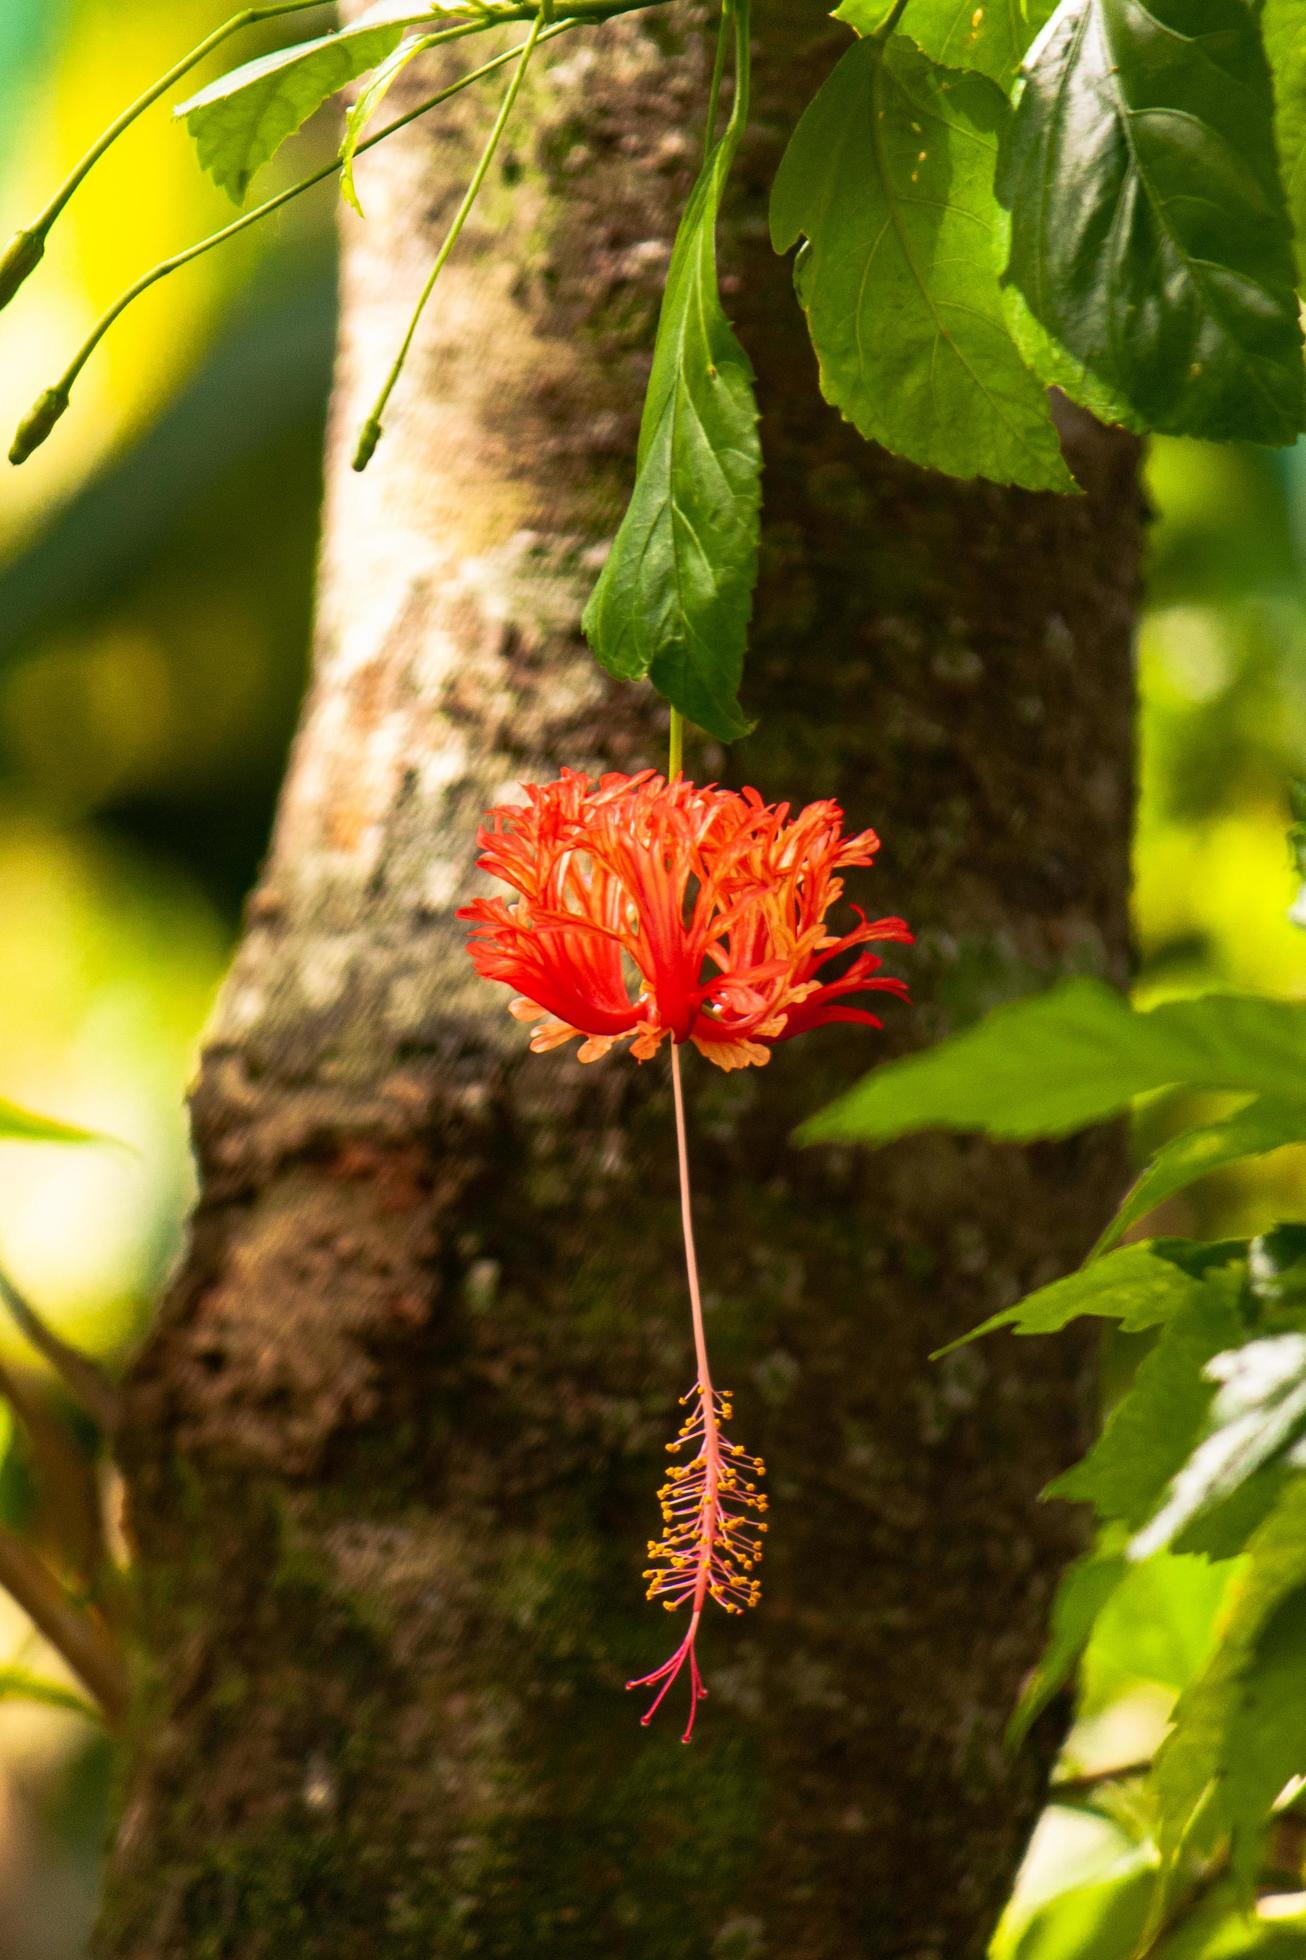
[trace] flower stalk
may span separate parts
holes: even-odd
[[[660,1540],[649,1541],[648,1596],[673,1611],[688,1603],[691,1615],[685,1635],[673,1654],[657,1670],[627,1683],[628,1691],[652,1686],[658,1692],[641,1720],[647,1727],[687,1662],[690,1670],[690,1711],[681,1742],[691,1741],[698,1705],[706,1694],[695,1645],[708,1598],[735,1615],[757,1605],[761,1588],[754,1569],[761,1562],[767,1500],[756,1486],[765,1465],[725,1437],[723,1425],[733,1413],[729,1391],[716,1391],[711,1377],[695,1245],[684,1098],[678,1045],[672,1044],[671,1058],[682,1225],[697,1369],[696,1386],[682,1399],[690,1409],[669,1452],[694,1449],[691,1460],[673,1467],[659,1494],[665,1533]]]

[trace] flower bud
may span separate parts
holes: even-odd
[[[0,259],[0,311],[12,300],[24,282],[39,263],[44,253],[45,236],[43,231],[21,230],[14,234]]]
[[[366,469],[375,451],[382,432],[381,423],[373,416],[364,425],[360,433],[352,466],[357,473]]]
[[[69,405],[69,396],[66,387],[45,389],[18,428],[9,451],[9,461],[15,465],[23,463],[47,438]]]

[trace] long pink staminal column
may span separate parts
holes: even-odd
[[[714,1390],[709,1365],[694,1237],[684,1102],[678,1043],[671,1048],[682,1222],[697,1367],[696,1385],[683,1400],[693,1405],[670,1451],[697,1444],[693,1461],[673,1468],[668,1482],[659,1493],[666,1536],[650,1543],[649,1599],[661,1598],[668,1611],[688,1602],[691,1616],[685,1636],[670,1658],[650,1674],[628,1683],[628,1688],[656,1687],[658,1691],[641,1721],[647,1726],[688,1660],[690,1671],[690,1711],[682,1742],[690,1742],[699,1701],[707,1694],[696,1656],[696,1641],[706,1600],[713,1597],[727,1612],[738,1613],[757,1603],[761,1582],[750,1576],[762,1557],[760,1538],[767,1526],[752,1514],[766,1509],[766,1500],[747,1473],[762,1474],[764,1465],[724,1437],[722,1422],[732,1413],[728,1395]]]

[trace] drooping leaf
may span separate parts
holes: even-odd
[[[1271,67],[1276,108],[1275,125],[1283,180],[1295,236],[1299,272],[1306,278],[1306,16],[1298,0],[1262,0],[1261,26],[1266,52]]]
[[[1223,1120],[1194,1127],[1169,1140],[1157,1150],[1094,1249],[1095,1254],[1112,1246],[1125,1232],[1165,1200],[1218,1168],[1306,1140],[1306,1102],[1281,1102],[1265,1096]]]
[[[1012,215],[1009,276],[1039,323],[1106,388],[1120,395],[1157,431],[1290,444],[1303,422],[1303,375],[1290,230],[1275,148],[1269,72],[1253,8],[1237,0],[1063,0],[1027,65],[998,174],[998,193]]]
[[[1096,1442],[1085,1457],[1050,1485],[1045,1495],[1091,1503],[1100,1521],[1142,1527],[1201,1436],[1215,1393],[1214,1383],[1204,1372],[1213,1359],[1242,1340],[1245,1325],[1239,1307],[1243,1276],[1238,1268],[1223,1268],[1210,1276],[1164,1326],[1154,1346],[1137,1368],[1132,1383],[1112,1409]]]
[[[985,76],[938,67],[901,35],[884,44],[866,39],[850,48],[802,117],[782,160],[772,195],[771,236],[778,252],[807,239],[796,266],[797,287],[818,356],[822,392],[865,436],[914,461],[964,478],[979,475],[1036,489],[1072,489],[1042,386],[1027,369],[1006,327],[1000,287],[993,178],[999,132],[1009,112],[1002,94]]]
[[[0,1141],[12,1141],[76,1145],[109,1143],[114,1140],[100,1133],[45,1116],[0,1097]]]
[[[200,163],[235,201],[240,202],[253,176],[326,100],[390,55],[399,45],[406,30],[449,10],[443,5],[386,4],[371,8],[365,16],[333,33],[262,56],[223,76],[179,105],[174,113],[184,120],[197,145]]]
[[[1241,1259],[1245,1248],[1234,1241],[1201,1249],[1212,1256],[1203,1268],[1190,1259],[1193,1248],[1185,1241],[1160,1240],[1120,1248],[1085,1267],[1030,1294],[1011,1307],[1002,1310],[939,1352],[941,1356],[1005,1326],[1020,1336],[1055,1334],[1080,1316],[1093,1316],[1117,1321],[1125,1333],[1142,1332],[1171,1320],[1180,1310],[1201,1297],[1205,1284],[1224,1266]]]
[[[340,189],[342,197],[360,216],[364,215],[355,180],[354,165],[357,149],[369,123],[387,94],[410,63],[432,46],[430,38],[420,36],[408,41],[402,41],[394,48],[359,92],[346,117],[345,131],[340,150]]]
[[[58,1682],[51,1681],[19,1666],[0,1667],[0,1699],[18,1699],[81,1714],[98,1726],[103,1726],[104,1718],[101,1710],[80,1694]]]
[[[879,1068],[800,1128],[799,1141],[859,1140],[877,1142],[930,1127],[981,1131],[994,1137],[1019,1141],[1063,1135],[1126,1108],[1134,1096],[1163,1087],[1185,1086],[1281,1094],[1285,1083],[1306,1081],[1306,1004],[1238,996],[1207,996],[1140,1011],[1098,981],[1065,980],[1045,995],[999,1008],[978,1024],[918,1055]]]
[[[1268,1808],[1289,1778],[1306,1770],[1306,1477],[1289,1483],[1278,1505],[1250,1542],[1248,1564],[1211,1662],[1178,1702],[1172,1729],[1157,1758],[1155,1778],[1160,1813],[1159,1842],[1167,1862],[1174,1863],[1192,1827],[1203,1813],[1233,1835],[1236,1863],[1244,1875],[1254,1863]]]
[[[716,226],[734,145],[724,135],[706,162],[681,220],[669,268],[640,432],[635,488],[582,623],[599,664],[621,679],[648,678],[687,718],[724,741],[736,740],[750,729],[737,701],[757,567],[761,457],[751,365],[721,306],[717,279]]]
[[[1072,1563],[1062,1578],[1052,1608],[1050,1637],[1045,1651],[1025,1687],[1008,1726],[1007,1739],[1010,1747],[1021,1745],[1033,1723],[1071,1677],[1099,1617],[1131,1569],[1120,1551],[1101,1546]]]
[[[1205,1433],[1175,1469],[1157,1513],[1131,1543],[1131,1556],[1141,1559],[1170,1543],[1203,1515],[1229,1500],[1265,1467],[1288,1454],[1291,1462],[1299,1459],[1306,1430],[1306,1334],[1295,1331],[1266,1336],[1216,1354],[1206,1362],[1205,1375],[1214,1392]]]
[[[982,72],[1008,92],[1025,52],[1054,9],[1055,0],[971,0],[912,0],[910,11],[903,17],[903,29],[930,58],[946,66]],[[861,35],[873,34],[888,10],[877,0],[843,0],[833,13]]]

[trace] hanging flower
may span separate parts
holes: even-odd
[[[480,868],[500,878],[519,895],[476,900],[458,913],[471,924],[470,952],[481,974],[514,987],[510,1012],[533,1027],[531,1048],[540,1053],[580,1036],[580,1061],[595,1061],[628,1036],[637,1061],[651,1059],[668,1035],[726,1069],[766,1063],[775,1044],[834,1020],[880,1027],[877,1017],[849,998],[877,991],[907,997],[903,982],[879,973],[879,957],[857,949],[879,941],[910,941],[902,919],[865,919],[841,936],[828,930],[827,913],[843,893],[842,870],[871,864],[879,843],[872,830],[845,837],[838,804],[816,801],[791,818],[788,805],[767,806],[755,790],[732,791],[652,774],[589,776],[565,769],[556,783],[525,786],[526,803],[489,810],[479,832]],[[850,952],[855,955],[841,973],[828,974],[829,963]]]
[[[643,1719],[647,1724],[687,1666],[691,1708],[682,1740],[689,1742],[704,1687],[695,1645],[708,1600],[735,1615],[758,1603],[766,1519],[762,1462],[725,1436],[731,1398],[712,1384],[694,1242],[680,1048],[687,1041],[725,1070],[766,1063],[775,1044],[832,1021],[882,1025],[858,998],[876,992],[907,998],[904,982],[883,975],[870,943],[912,938],[902,919],[858,920],[842,935],[829,929],[828,915],[843,893],[843,870],[870,865],[879,846],[873,831],[845,837],[839,805],[819,800],[791,816],[789,805],[767,806],[755,790],[730,791],[653,774],[589,776],[566,769],[554,784],[525,786],[525,802],[489,810],[479,832],[479,868],[501,879],[516,895],[476,900],[458,913],[471,924],[469,949],[481,975],[514,988],[510,1011],[533,1028],[531,1048],[542,1053],[579,1036],[581,1062],[594,1061],[628,1038],[637,1061],[649,1060],[670,1036],[683,1232],[698,1373],[672,1454],[688,1451],[659,1492],[664,1535],[648,1543],[647,1595],[670,1610],[689,1609],[685,1636],[663,1665],[627,1686],[657,1691]]]

